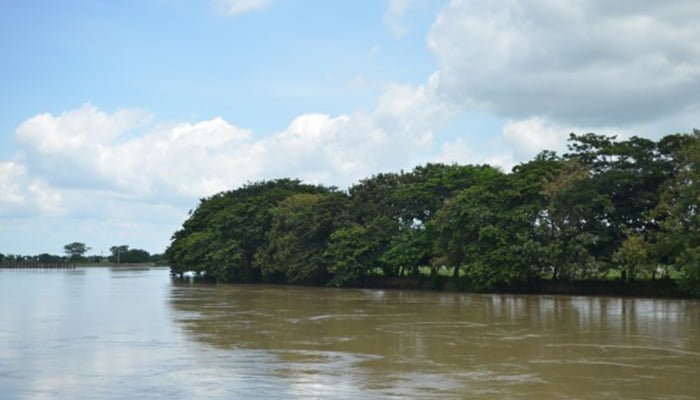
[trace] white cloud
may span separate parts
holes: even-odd
[[[46,183],[39,179],[29,177],[25,166],[15,162],[0,162],[0,215],[37,214],[52,216],[63,214],[64,210],[61,205],[61,197],[59,193],[48,186]]]
[[[657,119],[688,106],[700,104],[700,26],[700,5],[694,0],[657,1],[607,1],[601,0],[566,2],[547,0],[522,0],[498,1],[452,0],[442,11],[434,23],[428,38],[429,46],[437,57],[439,92],[466,107],[478,107],[508,118],[519,119],[542,116],[560,123],[595,127],[624,125]]]
[[[394,37],[399,38],[403,37],[407,33],[407,29],[404,23],[404,18],[413,0],[388,0],[388,4],[384,16],[384,21],[387,27]]]
[[[219,12],[226,15],[237,15],[253,11],[264,9],[271,4],[271,0],[211,0],[212,6]]]
[[[506,123],[503,128],[503,136],[506,142],[514,150],[514,158],[520,161],[526,161],[532,158],[543,150],[553,150],[561,153],[566,150],[566,141],[570,132],[581,132],[575,128],[562,126],[546,119],[542,117],[534,117],[521,120],[511,120]]]
[[[486,164],[497,167],[506,172],[510,171],[516,163],[512,155],[506,152],[502,153],[485,152],[481,149],[475,149],[471,146],[462,138],[458,138],[453,141],[443,143],[440,152],[434,159],[428,161],[439,162],[447,164]]]
[[[311,183],[346,186],[377,172],[411,168],[421,161],[432,146],[434,129],[453,111],[435,95],[433,83],[421,86],[393,85],[386,90],[373,111],[335,115],[307,113],[294,118],[284,130],[261,138],[218,117],[200,121],[166,125],[156,123],[145,125],[151,116],[143,111],[121,110],[109,113],[89,104],[57,115],[45,113],[28,119],[17,128],[16,137],[21,147],[21,163],[0,161],[0,213],[7,222],[13,218],[24,226],[41,227],[43,216],[62,215],[61,225],[76,228],[44,231],[40,235],[55,243],[77,238],[100,248],[122,242],[161,252],[169,236],[186,216],[186,209],[193,207],[197,199],[224,190],[233,189],[249,181],[287,177],[298,178]],[[9,245],[31,253],[32,246],[9,231],[0,229],[0,236]],[[32,235],[28,227],[20,233],[26,238]]]
[[[25,170],[22,166],[12,162],[4,162],[0,164],[0,203],[11,204],[20,204],[24,202],[25,198],[20,185],[19,180],[25,174]]]
[[[56,117],[46,113],[37,115],[22,123],[16,131],[16,136],[20,142],[30,143],[39,151],[46,154],[59,153],[81,149],[88,145],[108,142],[117,138],[125,132],[148,124],[151,118],[150,114],[137,110],[119,110],[112,114],[108,114],[99,110],[92,104],[87,103],[78,109],[65,112]]]
[[[568,138],[570,133],[582,134],[592,132],[603,135],[614,136],[623,140],[633,136],[638,136],[658,139],[665,135],[676,133],[690,133],[700,120],[700,106],[683,109],[652,121],[645,121],[614,126],[580,126],[569,124],[564,124],[543,116],[537,116],[516,120],[508,120],[502,128],[502,137],[505,147],[512,150],[512,157],[515,161],[524,162],[531,159],[543,150],[552,150],[562,154],[568,151]]]
[[[442,143],[441,151],[437,157],[436,161],[447,164],[454,164],[452,163],[463,164],[474,162],[474,155],[472,150],[468,143],[463,138],[459,138],[451,142]]]
[[[66,190],[81,189],[111,191],[144,198],[160,198],[167,197],[196,198],[239,186],[247,181],[283,177],[296,177],[317,183],[347,185],[360,178],[381,170],[410,167],[432,142],[435,125],[450,115],[450,109],[433,94],[433,85],[415,86],[391,85],[379,100],[375,111],[332,116],[323,114],[304,114],[297,117],[283,131],[255,140],[250,131],[237,127],[218,117],[194,123],[183,123],[166,126],[149,126],[141,136],[129,133],[136,127],[143,128],[150,115],[141,111],[124,110],[108,113],[89,105],[57,115],[40,114],[25,121],[17,128],[16,135],[25,152],[24,161],[32,173],[40,176],[54,187]]]

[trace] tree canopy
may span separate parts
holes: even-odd
[[[72,242],[64,246],[64,253],[73,261],[82,259],[86,252],[90,250],[90,247],[86,246],[86,244],[81,242]]]
[[[220,282],[260,282],[344,285],[361,283],[374,276],[389,277],[431,275],[447,271],[460,286],[476,290],[503,288],[539,280],[561,280],[600,279],[614,275],[625,281],[658,278],[658,270],[675,274],[689,292],[700,294],[700,222],[698,214],[700,172],[700,132],[669,135],[657,141],[636,137],[623,140],[597,134],[569,135],[569,151],[562,156],[547,150],[508,173],[487,165],[457,165],[427,164],[406,172],[376,174],[344,190],[287,179],[257,182],[203,199],[175,234],[166,252],[173,274],[193,271],[202,277]]]

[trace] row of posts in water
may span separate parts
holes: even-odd
[[[75,263],[68,261],[62,261],[46,262],[26,260],[4,260],[0,262],[0,269],[71,269],[75,268]]]

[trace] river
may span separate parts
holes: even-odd
[[[0,399],[207,399],[211,398],[272,399],[407,399],[700,399],[700,302],[691,300],[643,299],[596,297],[485,295],[407,291],[173,283],[164,268],[126,269],[82,268],[58,271],[0,270]]]

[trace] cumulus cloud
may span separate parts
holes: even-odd
[[[547,117],[537,116],[521,119],[512,119],[507,121],[502,128],[502,139],[505,147],[512,151],[511,158],[518,162],[523,162],[531,159],[543,150],[552,150],[562,154],[567,151],[569,133],[581,134],[590,132],[625,139],[636,136],[658,139],[665,135],[676,133],[690,133],[700,120],[700,106],[686,108],[676,113],[672,113],[652,121],[643,121],[614,126],[580,126],[562,123]]]
[[[239,186],[247,181],[283,177],[296,177],[315,183],[347,185],[360,178],[380,170],[410,167],[432,142],[434,128],[439,121],[450,115],[451,109],[434,95],[434,85],[419,86],[393,85],[388,88],[373,111],[332,116],[323,114],[303,114],[292,120],[286,129],[260,139],[253,139],[252,132],[234,125],[219,117],[192,123],[144,126],[151,118],[150,114],[135,110],[123,110],[107,113],[90,104],[58,115],[40,114],[25,121],[17,128],[16,135],[25,152],[25,161],[33,172],[43,177],[53,186],[66,189],[110,190],[146,198],[167,196],[196,198]],[[129,134],[135,128],[146,129],[142,135]],[[14,192],[7,191],[10,200]]]
[[[93,104],[87,103],[80,108],[64,112],[57,116],[46,113],[39,114],[22,123],[16,131],[16,137],[21,142],[32,144],[37,150],[45,154],[60,153],[80,149],[88,145],[112,141],[127,131],[147,125],[151,118],[151,114],[138,110],[119,110],[111,115],[99,110]]]
[[[138,243],[150,250],[162,251],[169,236],[186,216],[186,210],[194,206],[197,198],[238,187],[248,181],[286,177],[298,178],[310,182],[345,187],[373,173],[414,167],[433,144],[433,131],[453,110],[434,94],[433,83],[417,86],[391,85],[371,111],[334,115],[310,113],[297,116],[281,131],[257,138],[249,131],[218,117],[198,121],[170,124],[154,123],[149,113],[137,110],[104,111],[90,104],[58,114],[43,113],[27,119],[16,130],[15,136],[21,148],[21,162],[0,162],[0,214],[6,218],[22,218],[22,227],[40,227],[42,216],[62,215],[61,228],[41,233],[46,237],[54,235],[54,242],[66,237],[91,238],[90,243]],[[0,234],[9,245],[30,251],[33,246],[0,228]],[[25,228],[22,237],[32,236],[31,229]]]
[[[506,172],[510,171],[515,164],[516,166],[516,161],[511,153],[502,151],[498,152],[483,151],[483,149],[475,148],[462,138],[458,138],[452,141],[448,141],[443,143],[437,156],[427,161],[432,162],[438,162],[448,164],[486,164],[497,167]]]
[[[46,183],[39,179],[29,177],[25,166],[15,162],[0,162],[0,215],[6,215],[37,214],[52,216],[61,215],[64,211],[61,205],[61,195],[56,191],[49,187]]]
[[[530,159],[543,150],[552,150],[561,153],[566,150],[566,143],[569,132],[581,132],[577,128],[571,127],[566,127],[541,117],[534,117],[521,120],[511,120],[506,123],[503,128],[503,136],[506,142],[514,151],[514,158],[521,162]]]
[[[271,0],[211,0],[212,6],[219,12],[226,15],[237,15],[266,8],[271,2]]]
[[[655,120],[671,113],[700,104],[700,45],[700,8],[694,0],[652,1],[607,1],[601,0],[566,2],[547,0],[478,1],[474,0],[452,0],[442,11],[436,20],[428,37],[428,45],[437,57],[439,91],[461,105],[491,111],[507,118],[520,119],[542,116],[561,123],[592,127],[625,125]]]

